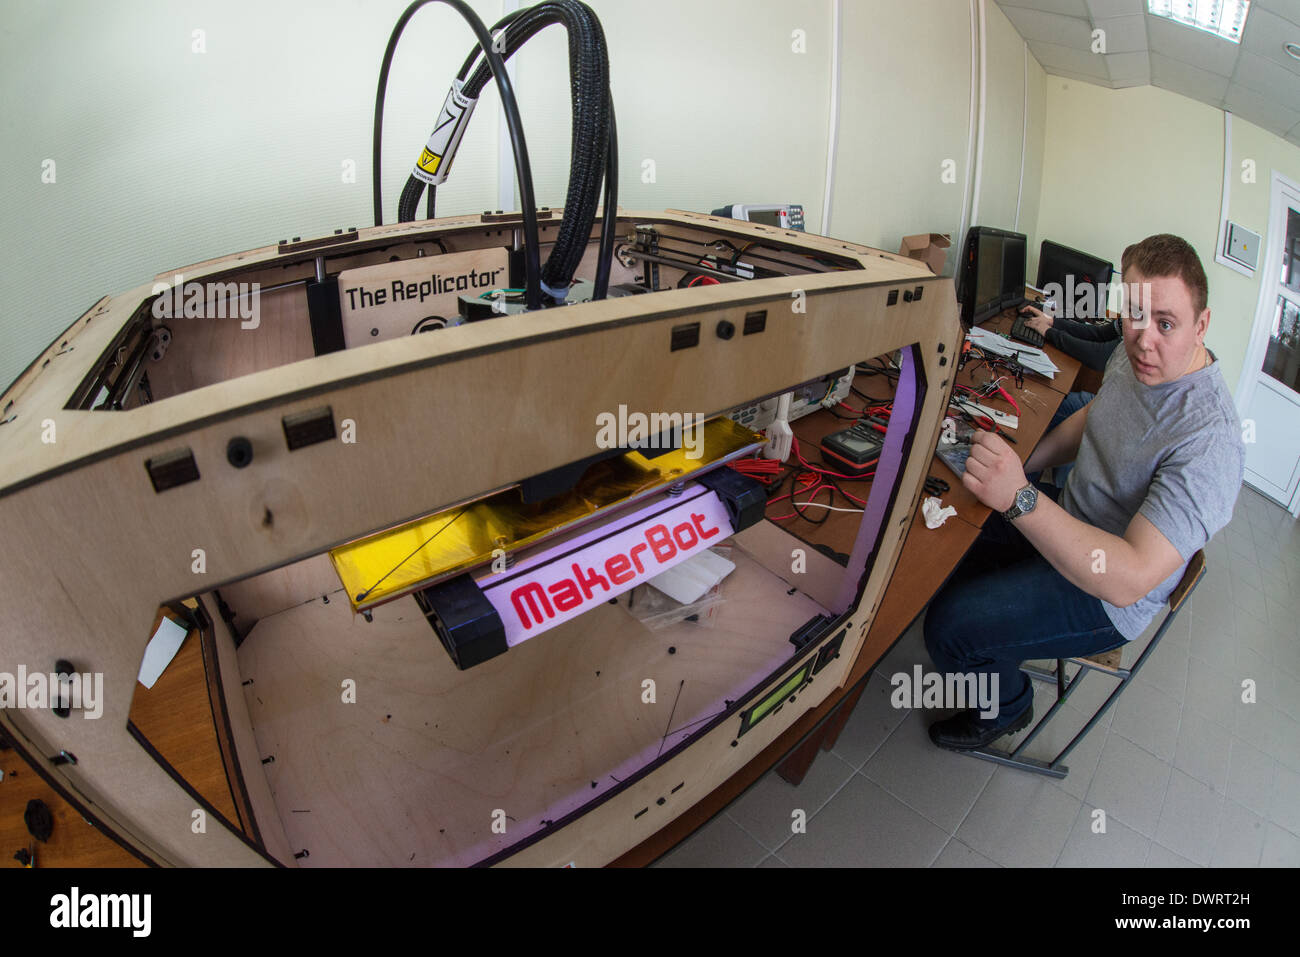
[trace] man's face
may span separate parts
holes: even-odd
[[[1172,381],[1202,366],[1197,361],[1202,355],[1199,350],[1208,327],[1210,311],[1207,307],[1200,316],[1194,315],[1191,292],[1180,277],[1148,277],[1132,269],[1124,275],[1125,291],[1130,297],[1128,312],[1130,317],[1123,320],[1124,345],[1137,380],[1149,386]]]

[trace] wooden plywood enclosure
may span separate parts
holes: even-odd
[[[854,245],[691,213],[619,214],[619,235],[650,225],[665,244],[692,250],[720,238],[770,259],[772,277],[677,289],[683,270],[657,263],[656,292],[497,318],[303,358],[307,305],[288,285],[255,330],[176,317],[168,352],[149,372],[153,399],[94,411],[93,385],[133,325],[155,327],[152,284],[95,304],[0,399],[0,513],[9,546],[0,558],[0,671],[49,669],[57,656],[104,677],[104,715],[94,720],[23,708],[0,713],[7,734],[118,836],[155,864],[288,865],[311,840],[309,863],[602,864],[639,842],[738,769],[845,677],[898,554],[937,435],[959,333],[952,287],[909,260]],[[596,416],[619,407],[720,413],[899,348],[915,399],[890,429],[896,468],[875,481],[862,534],[841,582],[819,578],[806,591],[779,569],[780,539],[770,530],[736,536],[735,588],[713,628],[649,634],[618,605],[602,606],[469,671],[456,671],[409,598],[381,607],[368,624],[329,594],[322,556],[334,546],[592,456]],[[222,828],[191,832],[192,799],[126,733],[132,688],[157,606],[219,589],[247,631],[234,659],[221,661],[228,695],[245,695],[244,708],[230,707],[239,757],[262,833],[282,836],[257,848]],[[300,282],[426,251],[427,258],[502,245],[513,224],[464,218],[361,230],[355,241],[297,252],[265,248],[179,271],[189,280]],[[284,418],[327,408],[336,439],[290,449]],[[198,479],[157,492],[146,463],[190,456]],[[830,622],[800,653],[788,641],[790,631],[823,611]],[[357,818],[380,821],[366,846],[330,841]],[[810,681],[788,682],[838,636],[842,649]],[[783,686],[788,692],[742,735],[744,710]],[[623,260],[616,282],[647,278],[645,262]],[[237,467],[228,456],[232,439],[246,440],[252,459]],[[642,705],[637,677],[656,679],[657,702]],[[339,700],[343,678],[357,679],[356,705]],[[676,348],[682,327],[695,327],[694,345]],[[495,810],[506,812],[505,834],[492,829]],[[49,763],[62,750],[77,763]]]

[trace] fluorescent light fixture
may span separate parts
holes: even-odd
[[[1148,10],[1150,14],[1200,29],[1235,43],[1239,43],[1250,6],[1250,0],[1148,0]]]

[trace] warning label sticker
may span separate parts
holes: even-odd
[[[422,149],[421,155],[417,164],[420,169],[430,174],[436,174],[443,157],[432,152],[427,147]]]

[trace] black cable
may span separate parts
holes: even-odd
[[[616,230],[618,181],[617,172],[617,135],[615,114],[611,95],[608,102],[609,126],[604,179],[602,230],[593,295],[594,300],[606,299],[612,266]]]
[[[526,297],[529,310],[541,309],[541,271],[536,206],[532,175],[522,126],[512,84],[501,57],[493,45],[493,39],[483,22],[463,0],[415,0],[401,15],[390,37],[381,66],[376,102],[372,149],[374,214],[376,226],[382,225],[381,154],[383,111],[387,79],[397,43],[407,23],[417,10],[427,3],[436,2],[446,3],[462,15],[473,31],[497,85],[511,140],[522,203],[522,211],[525,236]],[[408,194],[412,176],[402,194],[404,199]],[[416,191],[415,202],[420,197]]]
[[[539,32],[556,22],[564,26],[568,34],[571,96],[573,100],[570,179],[565,202],[565,214],[541,277],[549,293],[561,301],[588,247],[601,192],[601,179],[607,165],[611,100],[608,85],[608,52],[600,22],[589,6],[576,0],[544,0],[510,20],[498,42],[507,59]],[[476,64],[460,92],[467,97],[476,97],[487,77],[483,63]]]

